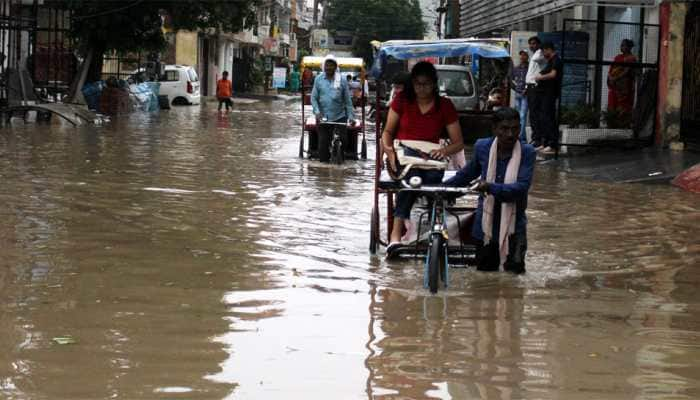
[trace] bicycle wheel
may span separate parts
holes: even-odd
[[[343,149],[342,146],[342,142],[339,140],[335,140],[333,143],[332,157],[334,158],[334,162],[339,165],[343,163],[344,159]]]
[[[433,234],[430,243],[429,255],[428,280],[430,292],[433,294],[437,293],[440,275],[440,271],[443,267],[444,262],[443,247],[443,237],[439,234]]]

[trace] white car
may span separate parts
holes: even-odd
[[[167,95],[171,104],[176,105],[184,105],[188,104],[193,105],[200,104],[200,85],[198,76],[193,67],[182,65],[166,65],[164,69],[165,71],[159,80],[160,84],[160,95]],[[143,69],[140,69],[135,75],[136,81],[143,81]]]

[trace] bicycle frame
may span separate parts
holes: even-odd
[[[329,143],[331,150],[331,161],[334,161],[339,164],[345,160],[343,159],[341,160],[333,159],[338,156],[335,154],[334,150],[339,142],[342,149],[342,145],[347,139],[347,128],[351,126],[346,122],[338,122],[322,121],[318,126],[329,125],[332,127],[331,132],[331,139]],[[343,140],[341,131],[344,127],[346,130],[346,140]]]
[[[447,214],[453,215],[457,220],[458,229],[461,233],[462,227],[459,216],[451,212],[447,204],[449,196],[453,195],[472,194],[478,194],[470,188],[454,187],[450,187],[442,185],[429,185],[413,188],[404,181],[401,182],[404,187],[401,191],[410,191],[426,197],[430,199],[431,203],[429,210],[429,219],[431,229],[429,235],[429,243],[426,250],[424,266],[424,287],[428,288],[429,286],[431,255],[431,250],[433,247],[433,242],[438,235],[441,239],[443,248],[441,250],[439,256],[444,258],[442,265],[443,270],[439,272],[438,280],[442,275],[444,277],[443,282],[446,289],[449,285],[450,253]],[[420,236],[420,229],[419,229],[416,238],[416,250],[418,250],[418,244]],[[460,237],[460,252],[464,253],[464,245]],[[428,212],[424,212],[418,222],[420,228],[423,217]]]

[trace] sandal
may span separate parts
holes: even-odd
[[[388,259],[393,258],[394,254],[394,250],[395,251],[403,244],[399,242],[391,242],[386,248],[386,258]]]

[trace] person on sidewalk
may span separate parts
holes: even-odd
[[[322,126],[321,121],[336,122],[343,122],[354,121],[355,117],[351,96],[347,81],[338,70],[338,64],[336,58],[332,55],[328,55],[324,60],[323,66],[324,72],[318,75],[314,81],[311,96],[313,111],[316,119],[317,135],[310,135],[310,151],[316,150],[320,161],[325,162],[330,161],[330,153],[329,149],[332,131],[332,126]],[[341,138],[343,151],[348,147],[347,137]]]
[[[530,116],[530,122],[532,133],[531,142],[536,148],[542,146],[542,131],[541,122],[543,112],[541,99],[542,95],[540,91],[537,87],[537,82],[535,78],[539,75],[541,70],[545,67],[546,63],[542,50],[540,49],[541,41],[536,35],[528,39],[529,48],[532,53],[529,63],[528,70],[526,76],[526,94]]]
[[[514,67],[511,76],[511,87],[514,92],[515,109],[520,113],[520,125],[521,129],[520,134],[520,139],[522,143],[527,143],[526,131],[528,110],[528,102],[526,92],[526,78],[529,67],[529,54],[524,50],[519,51],[519,59],[520,63]]]
[[[553,44],[550,41],[542,45],[543,53],[547,61],[547,65],[536,78],[540,95],[542,115],[540,121],[541,135],[543,149],[541,149],[543,154],[554,154],[558,146],[559,138],[559,129],[557,119],[557,100],[560,94],[563,74],[563,64],[555,51]]]
[[[231,99],[232,93],[232,82],[228,78],[229,72],[225,70],[222,74],[222,79],[217,81],[217,86],[216,95],[219,103],[218,106],[218,111],[222,111],[222,105],[225,104],[226,106],[226,111],[229,111],[233,104]]]
[[[300,86],[300,74],[298,71],[298,67],[295,65],[292,70],[290,74],[290,92],[295,93],[299,92]]]
[[[504,107],[494,113],[493,122],[493,137],[476,140],[472,157],[469,163],[444,184],[451,186],[466,187],[479,177],[476,190],[482,193],[479,199],[472,230],[472,237],[478,241],[476,252],[477,271],[497,271],[501,269],[517,274],[525,273],[525,257],[527,249],[527,223],[526,212],[529,189],[531,185],[536,157],[536,152],[531,144],[524,144],[518,140],[520,132],[520,115],[514,108]]]
[[[632,67],[613,64],[609,70],[607,81],[608,91],[608,110],[617,110],[627,114],[631,114],[633,110],[635,94],[635,73]],[[623,39],[620,46],[621,53],[614,58],[614,63],[636,63],[638,58],[630,52],[634,46],[634,42],[629,39]]]
[[[314,75],[313,71],[309,68],[305,67],[302,73],[301,79],[302,81],[302,88],[306,91],[310,90],[313,84],[314,80]]]

